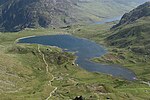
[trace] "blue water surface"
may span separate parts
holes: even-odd
[[[101,45],[97,44],[96,43],[86,39],[79,38],[69,35],[50,35],[52,36],[46,35],[48,36],[40,36],[32,37],[21,39],[20,38],[19,43],[23,43],[38,44],[54,46],[57,46],[65,50],[67,49],[69,51],[76,52],[76,56],[78,56],[77,60],[76,61],[77,64],[84,69],[91,72],[99,72],[109,74],[117,77],[121,77],[128,80],[134,80],[136,76],[135,75],[132,71],[120,66],[114,65],[105,65],[98,63],[92,62],[88,59],[90,59],[94,57],[98,57],[103,55],[107,53],[107,51]]]

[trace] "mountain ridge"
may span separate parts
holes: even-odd
[[[2,11],[1,18],[0,22],[2,22],[1,24],[2,30],[7,30],[11,31],[15,30],[17,31],[24,28],[29,27],[29,28],[36,27],[40,27],[38,26],[45,27],[45,28],[50,26],[49,25],[56,26],[54,25],[58,26],[61,25],[65,23],[70,23],[71,21],[75,22],[75,20],[69,12],[72,12],[73,10],[72,4],[73,6],[73,4],[70,0],[70,2],[67,0],[10,0],[3,5],[2,6]]]
[[[138,0],[132,1],[133,0],[128,0],[125,2],[122,0],[111,0],[106,2],[105,0],[6,0],[0,0],[0,31],[5,32],[10,31],[18,31],[22,30],[26,28],[37,28],[41,27],[45,28],[54,27],[60,27],[77,23],[87,23],[99,21],[105,18],[109,18],[113,16],[119,16],[125,12],[131,10],[129,9],[133,8],[140,3]],[[148,0],[143,0],[146,1]]]
[[[119,24],[115,25],[111,30],[112,34],[106,38],[107,43],[112,46],[116,46],[120,48],[125,48],[129,49],[134,52],[140,54],[145,55],[149,55],[150,53],[150,44],[149,46],[150,39],[149,41],[150,33],[149,35],[150,27],[150,2],[147,2],[139,6],[133,10],[128,13],[125,14],[120,21]]]
[[[150,1],[145,3],[144,4],[139,6],[128,13],[125,13],[118,24],[114,26],[114,28],[124,24],[128,24],[133,22],[137,20],[138,19],[142,18],[143,17],[150,16]]]

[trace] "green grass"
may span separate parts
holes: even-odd
[[[91,25],[86,26],[82,26],[78,28],[81,29],[76,31],[72,34],[79,37],[87,38],[105,46],[105,47],[108,51],[109,52],[105,55],[104,56],[91,59],[91,60],[99,63],[108,64],[117,64],[125,67],[131,70],[137,75],[138,79],[138,83],[135,84],[133,83],[129,85],[124,84],[124,82],[123,82],[117,86],[117,90],[118,88],[120,92],[122,91],[126,93],[130,93],[133,95],[128,95],[131,99],[135,100],[140,99],[146,100],[145,99],[149,98],[148,94],[150,89],[148,86],[147,90],[142,86],[141,85],[141,81],[149,81],[150,79],[150,73],[149,75],[150,69],[150,59],[148,55],[139,54],[130,50],[127,48],[120,48],[116,46],[112,46],[108,45],[106,39],[107,37],[112,35],[115,34],[115,31],[119,32],[117,31],[119,30],[108,30],[115,24],[113,23],[107,23],[103,25],[95,25],[89,26]],[[144,19],[137,22],[140,24],[136,24],[136,26],[141,25],[147,25],[148,22]],[[122,30],[127,28],[133,27],[134,23],[133,26],[131,23],[131,26],[124,26]],[[134,97],[136,96],[132,94],[140,95],[138,94],[142,94],[138,97]],[[145,34],[148,39],[148,35],[146,35],[148,33],[144,33],[144,36]],[[148,26],[144,28],[144,26],[142,27],[145,29],[150,26]],[[145,30],[145,32],[149,32],[147,31]],[[138,42],[136,45],[138,46]],[[77,26],[76,28],[78,29]],[[118,82],[117,83],[118,85]]]
[[[137,6],[138,3],[136,1],[130,2],[132,1],[125,1],[125,2],[121,0],[113,0],[105,2],[104,0],[91,0],[93,1],[85,2],[83,1],[82,3],[78,3],[78,7],[77,8],[81,11],[79,12],[78,10],[77,14],[74,15],[79,15],[76,17],[80,19],[80,21],[85,21],[85,19],[89,20],[89,21],[93,20],[91,21],[99,21],[106,18],[112,18],[113,15],[113,17],[122,15],[127,12],[134,8],[136,6]]]
[[[93,25],[95,24],[87,25],[79,26],[81,25],[72,26],[69,30],[68,28],[68,33],[70,33],[75,36],[89,39],[97,42],[98,43],[102,43],[104,42],[104,38],[106,38],[109,34],[110,36],[109,30],[112,26],[116,24],[116,22],[112,22],[112,23],[101,24]]]
[[[77,30],[72,34],[79,37],[87,38],[105,46],[105,47],[108,51],[109,52],[105,55],[101,57],[91,59],[94,61],[106,64],[118,64],[126,67],[134,71],[138,77],[139,79],[146,80],[150,80],[149,75],[150,70],[149,69],[150,63],[150,59],[148,51],[149,49],[149,45],[147,41],[149,41],[149,33],[148,35],[149,29],[149,17],[146,18],[144,18],[140,19],[134,23],[127,25],[122,26],[117,28],[118,29],[110,30],[110,28],[115,24],[116,24],[115,22],[103,24],[104,25],[92,25],[82,26],[78,28],[76,25],[76,28]],[[142,39],[138,39],[137,35],[132,35],[128,37],[122,38],[123,35],[126,35],[132,32],[124,31],[127,30],[132,30],[132,28],[136,29],[136,27],[141,31],[135,31],[132,33],[137,34],[141,34],[140,36],[144,38]],[[129,41],[135,42],[133,44],[129,44],[126,46],[123,44],[127,44],[127,43],[122,40]],[[116,43],[118,42],[118,46],[117,44],[109,46],[108,44],[113,43],[117,42]],[[122,47],[119,46],[122,45]],[[139,41],[141,42],[136,42]],[[130,50],[129,48],[130,46]]]
[[[147,85],[143,84],[138,81],[130,82],[122,79],[114,78],[110,76],[105,74],[95,73],[88,72],[75,65],[72,64],[76,58],[73,53],[69,53],[63,52],[60,48],[45,46],[40,45],[41,52],[45,55],[45,59],[49,66],[50,73],[49,74],[46,72],[46,68],[42,56],[38,51],[38,45],[34,44],[35,45],[27,44],[16,44],[15,40],[22,37],[26,36],[39,35],[50,35],[57,34],[61,32],[66,33],[65,30],[60,30],[62,29],[57,30],[49,29],[44,30],[38,29],[40,30],[27,30],[22,32],[16,33],[0,33],[0,47],[1,45],[0,52],[0,81],[1,79],[0,86],[1,84],[0,91],[0,96],[2,100],[19,100],[23,99],[28,100],[37,100],[46,99],[51,91],[53,91],[54,87],[58,87],[57,91],[55,91],[50,99],[63,100],[72,99],[78,96],[82,95],[85,99],[90,100],[103,100],[109,98],[113,100],[135,99],[136,100],[149,99],[149,88]],[[74,35],[79,36],[82,34],[75,34],[77,32],[82,33],[84,32],[90,35],[90,30],[94,31],[95,30],[99,32],[93,32],[93,34],[89,37],[94,36],[90,39],[96,39],[95,36],[101,36],[105,37],[105,35],[99,35],[100,30],[98,27],[104,28],[103,32],[108,28],[102,25],[98,25],[98,26],[82,26],[81,32],[75,31]],[[48,85],[50,80],[52,79],[52,75],[57,78],[53,79],[52,86]],[[67,31],[70,32],[78,27],[76,25]],[[106,24],[110,27],[112,25]],[[86,27],[88,28],[88,30],[84,29]],[[102,38],[101,41],[98,43],[102,43]],[[82,35],[84,38],[84,33]]]

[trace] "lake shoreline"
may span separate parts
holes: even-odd
[[[78,58],[75,62],[82,68],[88,71],[95,72],[99,72],[109,74],[111,74],[116,77],[117,76],[119,75],[120,78],[120,75],[124,78],[128,80],[133,80],[135,76],[136,75],[132,73],[131,70],[127,69],[126,68],[117,66],[113,67],[115,65],[107,65],[107,68],[106,65],[101,65],[103,64],[88,61],[85,59],[89,59],[89,60],[94,57],[98,57],[103,55],[107,53],[107,51],[101,45],[87,39],[79,38],[77,38],[71,35],[64,35],[60,34],[62,35],[48,35],[32,37],[31,36],[27,38],[26,37],[21,39],[20,40],[18,43],[40,44],[45,45],[51,46],[55,46],[63,49],[67,49],[67,51],[71,52],[75,52],[74,49],[78,48],[77,50],[80,52],[76,53],[76,56],[78,56]],[[43,42],[43,40],[47,40],[47,42]],[[110,70],[109,72],[109,69],[112,69],[112,71]],[[130,76],[130,75],[134,77],[133,78],[131,77]],[[90,45],[90,48],[87,47]],[[79,43],[76,41],[80,41]],[[61,38],[61,40],[58,39]],[[65,42],[66,44],[66,45],[64,44]],[[63,44],[61,43],[64,42]],[[89,50],[91,51],[86,51]],[[85,53],[88,52],[90,53]],[[31,38],[31,42],[30,40]],[[73,45],[72,43],[73,41]],[[75,44],[75,48],[74,46]],[[80,46],[81,44],[81,48]],[[118,69],[118,73],[117,71]],[[69,47],[70,46],[72,47]],[[121,72],[123,73],[120,73]]]

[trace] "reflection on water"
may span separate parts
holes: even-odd
[[[94,42],[90,41],[86,39],[77,38],[73,36],[69,35],[54,35],[50,36],[39,36],[26,38],[19,40],[19,43],[29,43],[40,44],[53,46],[57,46],[65,50],[75,52],[78,57],[78,59],[76,61],[77,64],[81,67],[89,71],[94,72],[100,72],[110,74],[114,76],[121,77],[129,80],[133,80],[135,78],[135,74],[131,71],[125,68],[115,65],[104,65],[97,63],[89,61],[90,58],[97,57],[104,55],[107,51],[100,45],[99,45]],[[76,52],[77,51],[79,52]]]

